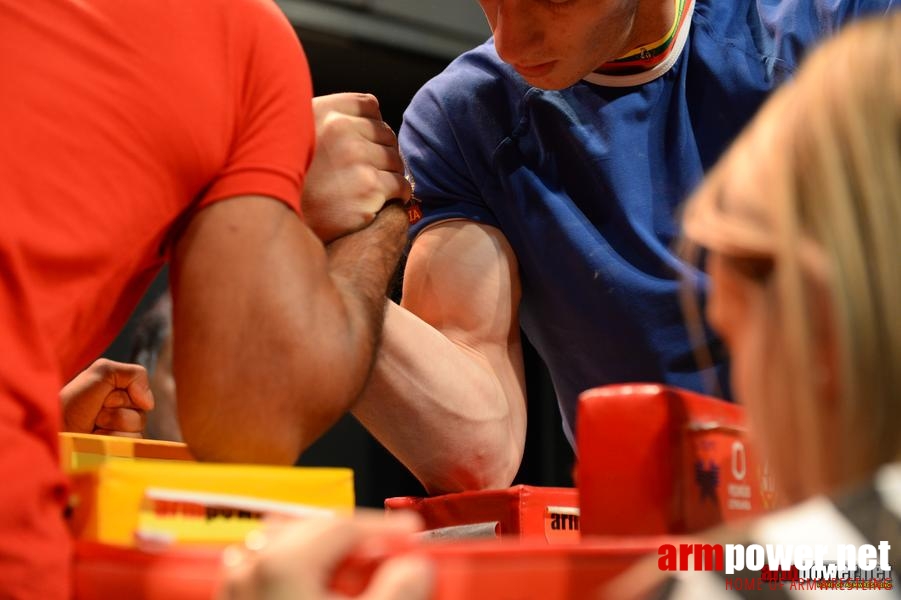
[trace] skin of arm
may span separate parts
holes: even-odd
[[[463,220],[441,222],[423,231],[413,243],[405,273],[402,306],[389,302],[381,345],[370,382],[352,412],[423,484],[431,494],[508,487],[520,465],[525,441],[526,415],[524,378],[518,320],[520,289],[517,263],[512,248],[498,229]]]
[[[199,459],[288,464],[351,407],[368,377],[381,326],[386,288],[405,242],[407,220],[404,211],[395,204],[386,205],[369,227],[341,238],[327,253],[313,232],[286,205],[265,197],[240,197],[218,202],[197,213],[175,245],[171,273],[173,300],[173,360],[179,398],[179,418],[185,440]]]

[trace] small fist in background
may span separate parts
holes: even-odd
[[[140,365],[120,363],[101,358],[63,387],[60,393],[63,416],[63,427],[66,431],[142,438],[147,411],[152,410],[154,403],[146,370]]]

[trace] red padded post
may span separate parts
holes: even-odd
[[[735,521],[752,515],[775,504],[772,479],[759,464],[748,441],[743,407],[683,390],[659,385],[634,384],[609,386],[588,390],[580,396],[577,433],[578,462],[576,475],[580,492],[583,535],[658,535],[692,533],[711,527],[723,521]]]

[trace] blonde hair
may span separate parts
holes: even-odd
[[[820,479],[820,491],[870,475],[880,464],[899,459],[901,412],[901,89],[901,14],[900,10],[886,17],[856,23],[818,49],[804,64],[798,77],[777,92],[743,133],[686,207],[683,232],[688,241],[722,256],[739,272],[755,272],[768,301],[766,338],[773,370],[759,374],[772,380],[759,391],[777,395],[785,418],[796,424],[809,423],[807,444],[775,443],[783,455],[769,457],[776,462],[793,460]],[[828,332],[834,333],[834,373],[821,373],[814,367]],[[827,474],[829,439],[846,444],[834,456],[842,459],[833,482]],[[825,407],[821,392],[824,377],[835,377],[839,396],[833,408]],[[814,418],[822,410],[835,410],[838,431],[826,431]]]

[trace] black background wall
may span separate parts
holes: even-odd
[[[371,92],[379,98],[383,119],[396,129],[400,127],[403,110],[418,88],[445,67],[447,61],[298,28],[298,34],[305,48],[313,77],[314,90],[317,95],[346,91]],[[385,497],[400,495],[422,495],[424,491],[417,481],[349,415],[300,457],[298,465],[346,466],[354,469],[358,505],[380,507]],[[571,472],[574,455],[562,433],[555,397],[546,370],[532,348],[526,344],[525,353],[529,403],[526,454],[516,482],[537,485],[572,485]],[[130,323],[104,355],[115,360],[124,360],[129,356],[134,324]],[[166,287],[165,271],[153,285],[134,314],[141,314]]]

